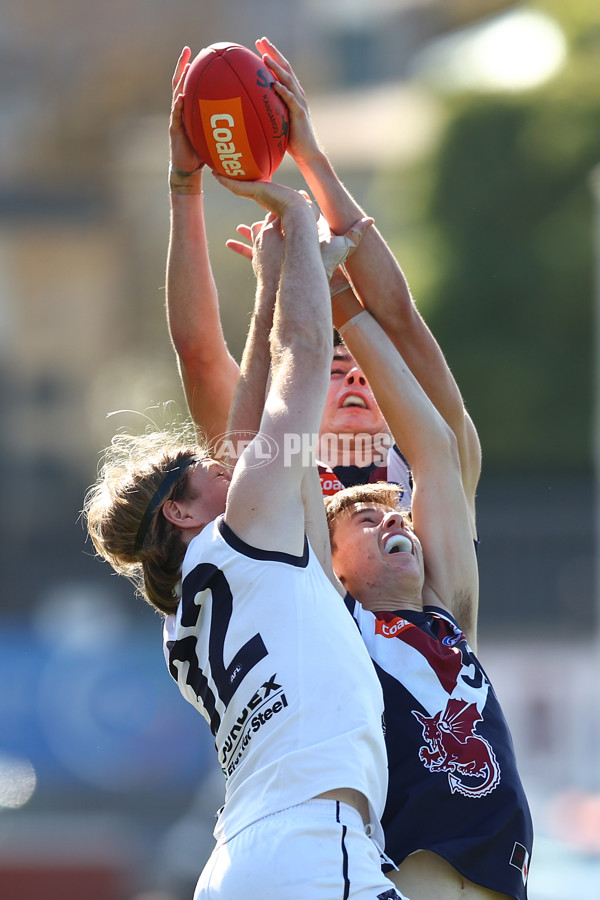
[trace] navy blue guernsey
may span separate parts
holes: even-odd
[[[364,485],[381,481],[395,483],[399,485],[399,497],[404,507],[410,507],[412,491],[412,474],[407,461],[395,444],[387,450],[387,458],[384,464],[379,465],[373,462],[365,466],[353,465],[337,465],[332,468],[320,463],[319,468],[323,496],[330,496],[345,488],[357,485]]]
[[[519,775],[510,731],[490,681],[452,616],[441,608],[427,606],[423,612],[404,611],[369,613],[347,594],[346,603],[357,622],[379,676],[384,693],[386,740],[389,768],[389,789],[382,822],[386,841],[386,854],[399,865],[413,851],[423,849],[438,853],[471,881],[521,900],[526,900],[528,867],[532,849],[533,829],[528,805]]]
[[[374,462],[365,466],[351,465],[347,466],[339,465],[333,467],[333,471],[341,483],[346,487],[384,481],[398,482],[403,490],[405,502],[410,499],[410,491],[412,487],[412,475],[407,461],[396,445],[389,449],[387,463],[379,466]]]

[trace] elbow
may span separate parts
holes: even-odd
[[[457,437],[441,416],[436,418],[434,427],[420,433],[412,457],[408,456],[415,478],[420,473],[427,473],[428,477],[431,472],[444,472],[448,473],[453,470],[460,473],[461,467]]]
[[[457,437],[455,433],[441,416],[438,423],[438,431],[439,453],[442,454],[447,461],[448,465],[453,466],[460,470],[461,466],[459,448]]]
[[[181,365],[184,370],[197,372],[203,370],[212,371],[225,369],[232,363],[232,358],[224,342],[201,340],[197,340],[192,337],[183,335],[177,336],[172,335],[172,342],[176,353]]]
[[[190,367],[204,356],[206,356],[214,354],[214,345],[208,346],[206,341],[192,335],[183,331],[177,332],[171,329],[171,339],[176,352],[183,365]]]

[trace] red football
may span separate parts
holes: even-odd
[[[286,106],[272,88],[273,76],[257,54],[238,44],[225,42],[210,45],[201,51],[191,63],[184,85],[183,118],[186,131],[192,145],[203,161],[218,173],[243,180],[268,179],[279,166],[286,151],[289,129],[289,114]]]

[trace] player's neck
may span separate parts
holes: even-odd
[[[366,609],[372,612],[393,612],[399,610],[423,611],[423,597],[420,589],[410,590],[400,592],[396,589],[390,589],[383,586],[376,588],[372,584],[364,594],[359,591],[356,595],[351,592],[353,597]]]

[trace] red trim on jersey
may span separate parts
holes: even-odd
[[[375,627],[376,633],[384,634],[383,627],[379,623],[385,623],[386,630],[395,630],[395,634],[385,634],[386,637],[396,637],[417,650],[427,661],[436,674],[443,688],[449,695],[453,692],[463,665],[462,654],[457,647],[451,648],[441,645],[440,641],[429,635],[402,617],[390,612],[375,612],[376,623]],[[447,630],[448,636],[452,636],[456,633],[450,623],[440,617],[435,616],[440,628]]]

